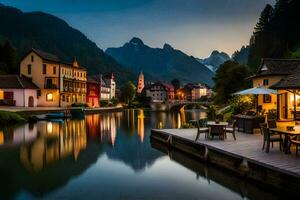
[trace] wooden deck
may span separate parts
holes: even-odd
[[[262,135],[258,134],[253,135],[249,134],[239,133],[236,134],[237,140],[234,140],[231,134],[228,134],[227,139],[223,141],[218,139],[212,140],[208,140],[204,138],[204,134],[201,135],[198,141],[195,141],[197,129],[155,129],[152,131],[161,134],[178,138],[188,142],[193,145],[197,145],[198,144],[205,147],[222,153],[226,155],[231,156],[245,160],[281,173],[287,174],[292,176],[296,178],[300,178],[300,156],[296,156],[295,154],[285,154],[279,151],[278,143],[274,144],[274,148],[270,148],[269,154],[262,150]]]

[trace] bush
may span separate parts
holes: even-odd
[[[190,128],[194,128],[194,126],[193,125],[188,123],[185,123],[181,125],[181,128],[186,129]]]
[[[211,107],[210,105],[207,111],[207,119],[210,120],[215,120],[217,116],[217,107],[213,105]]]
[[[26,122],[26,119],[22,117],[17,113],[10,112],[4,111],[0,111],[0,123],[1,125],[14,124],[19,123]]]

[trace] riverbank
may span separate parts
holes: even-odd
[[[0,111],[3,111],[22,114],[27,115],[48,114],[46,113],[61,112],[66,110],[77,109],[79,108],[77,107],[70,107],[66,108],[62,107],[14,107],[16,106],[12,107],[2,106],[1,108],[0,106]],[[109,107],[91,108],[84,108],[84,112],[88,114],[93,113],[103,112],[110,111],[115,111],[123,109],[123,107],[121,106],[115,106],[113,107]]]
[[[160,142],[169,147],[175,148],[202,161],[210,163],[231,171],[242,177],[252,180],[258,181],[276,188],[282,189],[288,192],[295,192],[300,186],[300,159],[293,155],[287,155],[279,151],[276,146],[268,154],[261,150],[262,144],[262,135],[252,135],[240,133],[237,133],[237,141],[233,140],[230,136],[227,140],[223,141],[217,140],[205,140],[204,135],[196,142],[195,140],[197,129],[154,129],[151,133],[151,138]]]

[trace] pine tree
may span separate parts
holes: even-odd
[[[268,3],[262,12],[260,16],[259,20],[254,29],[254,36],[256,36],[265,31],[270,23],[271,20],[273,16],[274,12],[274,11],[273,7],[269,4]]]
[[[4,70],[8,73],[17,73],[16,66],[15,68],[16,62],[16,50],[9,41],[6,41],[2,48],[3,54],[3,59],[6,64],[6,67],[8,67]]]

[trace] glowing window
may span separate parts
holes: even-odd
[[[52,93],[48,93],[46,96],[46,100],[49,101],[53,101],[53,94]]]

